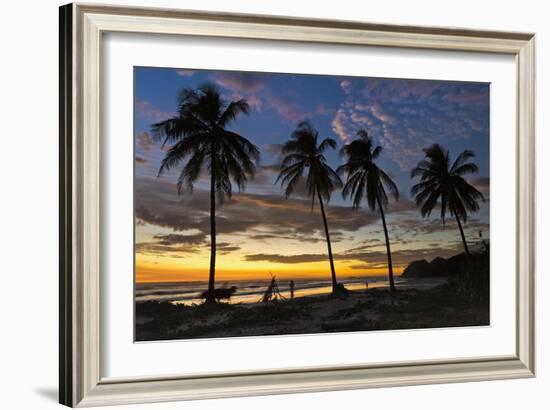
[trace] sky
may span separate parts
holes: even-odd
[[[413,260],[452,256],[462,251],[459,231],[452,217],[443,224],[436,209],[430,217],[422,218],[410,195],[410,190],[415,181],[410,178],[410,171],[424,156],[423,149],[437,142],[449,150],[452,160],[465,149],[474,150],[479,172],[467,178],[486,198],[479,212],[471,215],[464,226],[467,239],[473,245],[478,242],[480,231],[485,240],[489,239],[489,98],[490,84],[483,83],[263,73],[136,67],[134,71],[135,205],[136,282],[207,281],[210,257],[208,175],[203,172],[192,194],[177,195],[176,180],[181,167],[157,177],[158,169],[166,150],[150,136],[151,125],[175,115],[178,92],[183,88],[195,88],[206,82],[215,83],[226,101],[245,98],[251,107],[248,115],[240,116],[227,128],[247,138],[261,149],[261,159],[255,176],[240,194],[235,188],[232,199],[217,208],[217,279],[222,281],[269,279],[271,274],[288,279],[331,278],[321,214],[318,205],[311,209],[311,200],[300,190],[286,200],[282,188],[275,184],[281,159],[281,147],[301,120],[309,120],[319,132],[320,138],[330,137],[338,141],[337,149],[326,154],[329,165],[335,169],[344,161],[339,154],[340,147],[354,139],[359,129],[366,129],[383,151],[376,164],[390,174],[400,190],[399,201],[391,200],[386,213],[395,271],[398,275]],[[370,211],[365,204],[355,211],[338,190],[334,192],[326,209],[338,277],[354,277],[387,274],[384,232],[378,211]]]

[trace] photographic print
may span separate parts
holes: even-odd
[[[489,325],[489,266],[490,252],[489,219],[489,137],[490,83],[204,70],[177,68],[134,67],[135,341],[145,341],[477,326]]]

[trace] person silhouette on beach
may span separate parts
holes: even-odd
[[[294,293],[295,285],[293,280],[291,280],[290,283],[290,298],[293,299],[294,299]]]
[[[365,282],[366,288],[367,291],[369,287],[369,283],[368,278]]]

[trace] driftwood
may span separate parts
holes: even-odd
[[[271,275],[272,277],[271,281],[262,298],[260,302],[264,303],[272,301],[276,301],[280,299],[282,300],[286,299],[281,295],[277,282],[275,275]]]

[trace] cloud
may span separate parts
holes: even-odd
[[[448,101],[452,102],[456,102],[462,104],[471,104],[482,105],[484,106],[489,104],[489,93],[483,90],[479,90],[476,92],[469,92],[463,89],[458,89],[457,92],[448,96]]]
[[[217,251],[218,252],[223,255],[224,255],[237,251],[241,249],[241,247],[236,245],[224,242],[220,242],[222,243],[217,243],[216,247]]]
[[[230,95],[223,95],[224,98],[231,101],[235,101],[245,99],[251,109],[261,113],[263,108],[264,103],[262,99],[258,96],[254,94],[248,94],[246,95],[240,92],[236,91],[232,91]]]
[[[350,94],[352,90],[352,82],[349,80],[345,79],[340,82],[340,86],[342,90],[343,90],[345,94]]]
[[[241,72],[221,72],[214,74],[213,78],[216,83],[229,90],[249,94],[253,94],[263,89],[266,84],[266,77],[264,76],[253,73]]]
[[[135,103],[136,114],[144,119],[159,122],[167,119],[173,116],[173,113],[163,111],[154,106],[151,102],[142,99],[136,98]]]
[[[207,235],[202,232],[186,235],[182,234],[160,234],[152,236],[155,241],[137,243],[135,248],[137,253],[148,255],[162,255],[170,257],[178,257],[183,258],[187,254],[195,254],[200,252],[206,248],[210,248],[210,241]],[[218,242],[216,246],[217,253],[221,255],[226,255],[241,249],[239,246],[225,242]]]
[[[148,160],[139,156],[136,156],[135,159],[136,163],[140,164],[144,164],[148,163]]]
[[[146,255],[161,256],[159,255],[175,258],[184,258],[186,254],[195,254],[200,252],[200,248],[195,246],[175,246],[162,244],[158,242],[141,242],[135,244],[135,252],[139,254]]]
[[[283,145],[281,144],[266,144],[263,146],[263,150],[271,155],[275,156],[277,157],[281,155]]]
[[[269,93],[266,96],[266,100],[270,108],[277,112],[286,122],[291,124],[295,124],[306,119],[312,115],[310,113],[302,110],[294,103]]]
[[[281,169],[281,165],[279,164],[270,164],[266,165],[260,165],[258,169],[263,170],[275,173],[279,173]]]
[[[218,250],[220,254],[239,251],[241,247],[233,238],[243,237],[253,241],[285,240],[291,243],[320,243],[325,241],[321,218],[317,206],[312,212],[310,200],[297,198],[288,199],[276,194],[265,195],[242,193],[218,207],[217,216]],[[138,244],[137,252],[152,254],[165,254],[196,253],[209,244],[210,218],[207,205],[209,198],[208,192],[198,189],[191,195],[177,196],[175,183],[156,178],[136,177],[136,222],[171,229],[172,233],[155,235],[152,242]],[[413,260],[423,258],[428,259],[437,256],[450,256],[459,252],[461,246],[456,225],[450,219],[445,226],[439,219],[419,219],[414,202],[404,198],[399,201],[390,203],[388,214],[391,228],[390,235],[396,265],[405,264]],[[366,238],[335,254],[335,260],[348,262],[377,263],[385,263],[385,246],[378,213],[369,211],[363,208],[353,210],[348,207],[330,204],[326,209],[333,243],[349,243],[360,229],[368,227],[369,235],[380,235]],[[287,264],[311,262],[326,260],[326,253],[316,254],[308,253],[293,255],[270,253],[248,254],[244,259],[248,261],[268,261]],[[414,237],[422,237],[421,244],[428,240],[427,235],[444,233],[444,231],[456,231],[456,241],[440,240],[434,237],[433,244],[424,248],[403,250],[399,248],[415,242]],[[470,238],[477,237],[477,230],[488,232],[488,223],[472,218],[464,226]],[[224,235],[232,235],[231,241],[223,240]]]
[[[201,232],[196,234],[187,235],[179,234],[159,234],[154,236],[154,239],[157,239],[159,244],[163,245],[186,244],[193,244],[191,245],[202,244],[205,240],[206,234]]]
[[[383,123],[387,123],[391,124],[395,122],[395,118],[391,115],[386,112],[382,107],[383,106],[379,103],[375,103],[370,106],[370,110],[373,115],[381,122]]]
[[[349,142],[351,135],[346,125],[346,115],[345,110],[341,108],[337,111],[335,116],[331,123],[332,129],[339,137],[343,142]]]
[[[396,265],[405,265],[414,260],[423,259],[432,259],[436,257],[449,257],[461,252],[461,247],[460,243],[441,246],[437,248],[424,248],[400,250],[396,250],[392,252],[392,259]],[[292,255],[274,254],[260,253],[245,255],[244,260],[251,262],[260,262],[258,261],[285,264],[313,263],[316,262],[328,261],[328,254],[296,254]],[[375,264],[375,266],[387,266],[387,253],[382,249],[381,251],[351,252],[347,252],[334,254],[334,259],[338,261],[347,262],[358,262],[367,263],[369,268],[374,267],[370,264]]]
[[[218,234],[272,235],[276,237],[294,238],[297,242],[305,237],[314,238],[323,238],[323,228],[318,206],[312,211],[310,199],[295,198],[286,200],[282,195],[262,195],[241,193],[217,209],[217,228]],[[193,229],[208,235],[210,228],[209,213],[204,205],[208,203],[209,193],[196,189],[191,196],[177,196],[175,184],[154,178],[138,177],[135,184],[136,194],[136,218],[140,221],[179,232]],[[378,221],[379,215],[361,209],[353,211],[347,206],[338,206],[330,204],[327,208],[331,233],[335,241],[340,240],[344,234],[355,232],[361,228]]]
[[[335,114],[331,124],[333,131],[345,142],[349,141],[356,133],[359,128],[365,128],[385,150],[385,155],[398,165],[402,171],[408,172],[424,156],[421,149],[434,143],[444,140],[446,145],[455,141],[461,142],[476,138],[488,141],[489,129],[489,85],[481,83],[462,83],[438,81],[367,78],[368,79],[346,79],[344,85],[345,90],[363,90],[359,93],[345,93],[344,100]]]
[[[268,86],[268,76],[256,73],[238,72],[221,72],[213,75],[213,78],[216,83],[232,92],[231,98],[236,99],[245,98],[251,107],[258,112],[262,112],[266,107],[278,113],[287,123],[295,124],[311,116],[311,113],[302,110],[293,102],[273,93]]]
[[[263,102],[260,97],[259,97],[255,95],[250,95],[246,100],[250,107],[256,111],[261,113],[263,106]]]
[[[262,261],[289,264],[303,263],[316,262],[327,260],[327,255],[319,254],[303,254],[291,255],[269,254],[265,254],[261,253],[257,254],[247,255],[243,258],[247,261]]]
[[[317,103],[317,104],[314,111],[316,115],[321,115],[321,116],[333,114],[336,110],[333,108],[328,107],[323,103]]]
[[[221,234],[231,234],[264,235],[263,239],[279,237],[292,238],[299,242],[308,237],[312,242],[324,237],[322,223],[317,203],[312,211],[310,198],[295,198],[285,199],[282,194],[253,194],[245,192],[234,196],[222,206],[218,207],[217,218],[217,231]],[[146,177],[138,177],[135,182],[136,196],[136,218],[146,223],[178,231],[195,229],[208,235],[210,228],[210,224],[208,208],[209,192],[197,189],[192,195],[177,196],[175,183],[161,179]],[[379,224],[379,213],[368,211],[365,207],[354,210],[347,206],[328,204],[327,211],[331,233],[334,241],[338,241],[364,227],[374,224]],[[388,211],[393,213],[416,211],[415,203],[403,197],[400,201],[391,201]]]
[[[299,234],[287,235],[286,236],[287,232],[284,228],[279,231],[281,232],[273,231],[266,233],[251,233],[247,236],[251,239],[258,241],[264,242],[268,240],[283,240],[296,241],[302,243],[317,243],[326,241],[325,237],[320,235],[314,237],[312,236]],[[344,239],[345,236],[343,232],[339,231],[331,232],[331,241],[335,243],[339,242]]]
[[[369,263],[371,264],[363,263],[359,263],[357,264],[349,265],[348,267],[353,270],[363,270],[378,269],[387,268],[387,263]]]
[[[187,69],[180,69],[176,71],[176,74],[183,77],[190,77],[194,75],[196,71]]]
[[[413,236],[424,236],[432,234],[456,231],[458,236],[458,227],[454,218],[454,217],[447,215],[446,223],[443,223],[441,219],[435,217],[431,219],[422,220],[411,218],[401,218],[394,223],[406,234],[409,234]],[[489,223],[471,217],[463,226],[464,230],[472,232],[484,231],[488,231],[489,227]],[[437,210],[434,210],[434,215],[439,215]]]
[[[136,138],[138,146],[143,150],[145,151],[149,151],[154,145],[154,141],[153,140],[148,132],[142,132],[138,134]]]
[[[361,114],[356,112],[352,112],[350,116],[351,121],[357,124],[363,124],[367,126],[371,126],[375,124],[372,118],[365,114]]]

